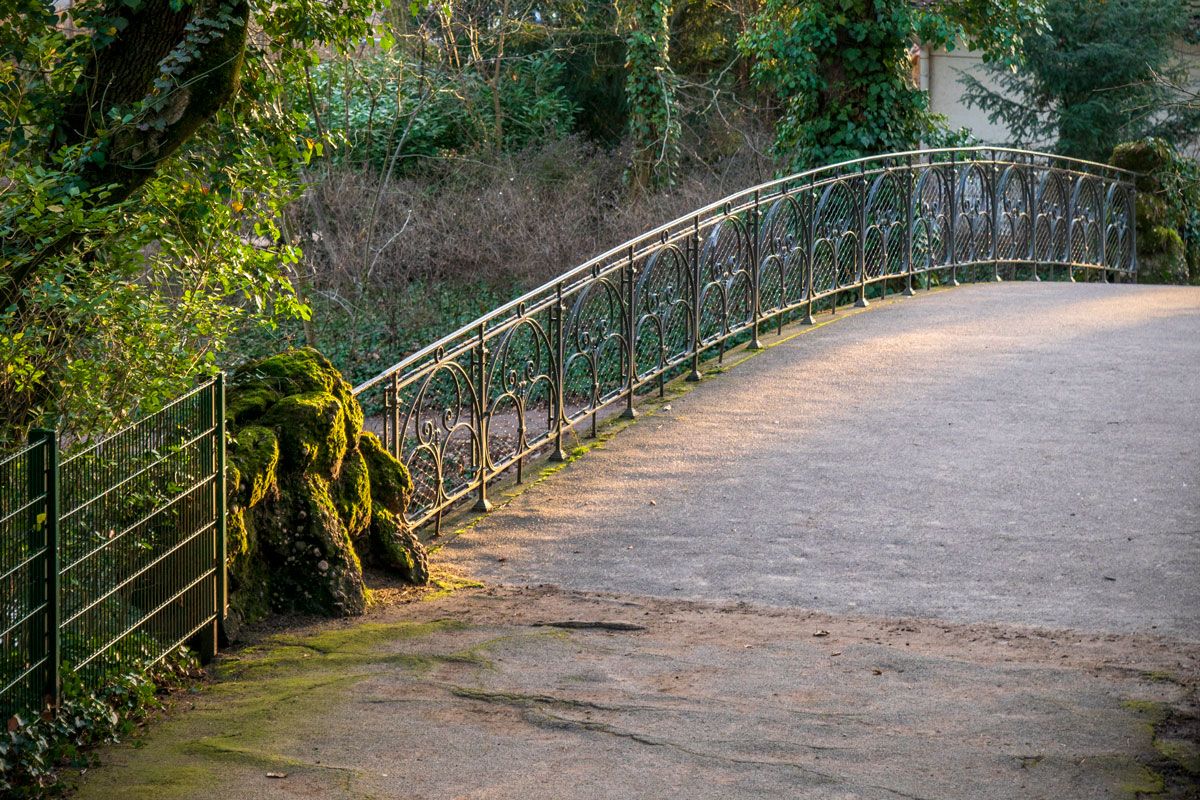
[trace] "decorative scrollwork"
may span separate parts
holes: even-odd
[[[1068,278],[1131,276],[1137,271],[1133,226],[1135,194],[1130,175],[1109,167],[1029,152],[987,148],[919,151],[846,163],[757,186],[613,249],[417,353],[354,391],[382,391],[382,428],[389,448],[409,466],[415,484],[409,522],[436,521],[447,507],[470,494],[485,509],[488,482],[543,447],[562,455],[564,435],[620,401],[632,409],[634,393],[686,366],[695,379],[702,352],[720,352],[737,341],[756,341],[763,323],[782,324],[794,310],[810,321],[816,302],[835,309],[850,289],[864,302],[868,289],[913,292],[914,277],[945,282],[1004,274],[1038,278],[1040,266]]]

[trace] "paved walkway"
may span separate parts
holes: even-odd
[[[882,306],[786,341],[696,388],[549,481],[539,484],[446,548],[449,562],[488,581],[523,584],[552,583],[570,588],[965,621],[999,621],[1113,632],[1154,631],[1200,641],[1200,288],[1008,283],[970,286]]]
[[[211,797],[562,800],[801,798],[816,800],[1074,800],[1196,797],[1200,783],[1200,427],[1200,289],[1048,284],[971,286],[891,303],[790,339],[697,386],[453,539],[437,556],[438,565],[486,584],[425,602],[384,604],[367,617],[268,637],[222,662],[218,680],[134,747],[115,748],[83,782],[79,800],[198,800]]]

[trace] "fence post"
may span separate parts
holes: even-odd
[[[552,400],[554,408],[555,446],[549,460],[556,462],[566,461],[567,456],[563,446],[565,415],[565,348],[563,319],[564,315],[563,290],[562,282],[556,285],[556,299],[551,311],[555,342],[556,361],[555,368],[555,391]]]
[[[60,488],[58,439],[56,430],[39,428],[30,431],[29,442],[41,445],[30,452],[29,477],[31,490],[44,495],[42,528],[44,535],[42,566],[38,571],[40,588],[34,601],[44,606],[41,635],[33,638],[35,642],[40,641],[42,652],[31,654],[31,659],[45,658],[42,694],[51,707],[57,708],[61,701],[61,601],[59,548]]]
[[[1001,198],[999,184],[1000,171],[996,161],[995,150],[992,150],[991,177],[992,190],[991,217],[991,258],[993,265],[993,282],[1002,282],[999,270],[999,240],[1001,212],[1000,207]]]
[[[955,153],[951,153],[950,160],[950,170],[951,174],[948,187],[950,211],[949,220],[950,234],[948,244],[948,257],[951,267],[951,273],[950,286],[958,286],[957,271],[957,166]]]
[[[756,350],[763,349],[759,337],[759,332],[761,313],[761,278],[759,261],[760,247],[759,239],[760,213],[760,202],[759,193],[756,189],[753,196],[753,205],[750,211],[748,231],[751,267],[752,336],[747,349]]]
[[[702,267],[700,263],[699,218],[693,217],[693,232],[689,246],[691,251],[693,300],[692,339],[692,358],[691,371],[685,380],[692,382],[701,380],[701,374],[699,370],[700,334],[701,317]]]
[[[814,324],[813,311],[815,282],[814,277],[815,266],[816,204],[816,189],[809,187],[803,191],[806,226],[805,246],[806,250],[806,293],[807,299],[805,315],[800,324],[809,325]]]
[[[1106,189],[1104,192],[1104,198],[1102,202],[1100,228],[1100,255],[1099,259],[1101,280],[1106,283],[1109,283],[1109,272],[1107,262],[1107,243],[1109,228],[1110,211],[1112,192]]]
[[[1126,202],[1126,223],[1130,231],[1130,261],[1126,276],[1133,283],[1137,282],[1138,261],[1136,215],[1136,184],[1130,183],[1128,191],[1128,198]]]
[[[477,444],[478,452],[477,467],[479,471],[478,478],[477,499],[473,510],[480,512],[491,511],[492,505],[486,494],[487,483],[488,435],[488,411],[486,357],[487,353],[484,323],[478,325],[478,354],[477,417],[478,427]]]
[[[865,309],[869,304],[866,297],[866,257],[865,240],[867,225],[866,205],[867,201],[867,181],[865,175],[865,166],[860,164],[858,180],[858,196],[856,214],[857,214],[856,257],[859,282],[858,298],[854,306]]]
[[[627,381],[626,390],[626,407],[621,416],[626,419],[633,419],[638,415],[634,406],[634,393],[636,381],[636,330],[637,326],[636,311],[636,280],[637,272],[634,260],[634,245],[629,245],[627,263],[623,273],[626,290],[622,303],[626,306],[625,323]]]
[[[1072,183],[1072,187],[1067,199],[1067,224],[1066,247],[1065,257],[1067,268],[1069,282],[1076,282],[1074,274],[1073,264],[1075,209],[1075,185],[1077,178]]]
[[[1034,186],[1034,180],[1035,172],[1031,163],[1025,165],[1027,174],[1027,178],[1025,182],[1027,199],[1026,203],[1028,218],[1028,234],[1027,257],[1032,267],[1033,281],[1037,282],[1041,281],[1038,271],[1038,264],[1036,258],[1036,244],[1037,226],[1039,215],[1036,207],[1037,195]]]
[[[218,373],[215,384],[217,421],[217,514],[216,525],[219,557],[218,586],[218,635],[224,639],[224,621],[227,615],[228,605],[228,583],[227,566],[228,562],[227,539],[227,456],[226,399],[226,377],[223,371]]]
[[[914,213],[913,161],[911,154],[906,157],[905,182],[905,246],[906,276],[904,296],[914,296],[913,281],[913,274],[914,268],[913,259]]]

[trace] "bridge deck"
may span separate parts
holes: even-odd
[[[666,596],[968,621],[997,621],[1114,632],[1144,631],[1200,640],[1200,288],[1008,283],[971,286],[887,304],[783,342],[721,375],[712,377],[554,478],[536,485],[443,550],[443,559],[487,581]]]
[[[551,479],[538,483],[437,555],[493,584],[415,603],[380,604],[365,624],[328,623],[239,653],[189,711],[154,729],[144,745],[105,754],[109,767],[89,771],[79,800],[433,798],[513,800],[741,799],[968,800],[1195,798],[1195,774],[1182,765],[1200,738],[1195,686],[1200,685],[1200,510],[1195,489],[1200,476],[1200,289],[1008,284],[971,287],[889,304],[790,340],[700,385]],[[1004,621],[1093,630],[1036,632]]]

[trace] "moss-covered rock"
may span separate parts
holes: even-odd
[[[371,528],[371,550],[378,565],[394,572],[409,582],[420,585],[429,582],[429,569],[426,551],[411,530],[400,517],[377,505],[374,510]]]
[[[238,480],[234,485],[233,499],[236,505],[242,507],[252,507],[261,502],[276,485],[276,472],[280,457],[279,443],[275,434],[271,429],[258,425],[251,425],[238,430],[230,440],[228,447],[229,467],[237,472]]]
[[[228,488],[230,499],[228,524],[232,609],[248,620],[273,610],[341,615],[358,614],[365,609],[367,592],[362,575],[363,557],[414,582],[427,582],[428,571],[423,548],[402,520],[413,487],[404,466],[385,452],[375,435],[362,433],[363,413],[349,385],[321,354],[305,347],[245,365],[231,377],[226,409],[231,429]]]
[[[339,475],[349,442],[347,437],[346,417],[342,403],[328,393],[308,392],[285,397],[269,409],[259,423],[271,427],[278,432],[282,468],[290,473],[310,471],[335,477]]]
[[[407,508],[413,489],[413,483],[406,467],[386,450],[376,435],[368,432],[361,435],[359,439],[359,449],[365,459],[369,472],[372,498],[377,503],[395,513],[401,512]]]
[[[372,498],[371,483],[366,460],[360,450],[351,450],[344,459],[340,478],[332,487],[332,496],[340,518],[344,521],[349,536],[352,541],[357,541],[365,534],[371,522],[372,514]]]
[[[1135,209],[1139,282],[1158,283],[1200,283],[1200,168],[1195,161],[1183,157],[1165,140],[1151,138],[1117,145],[1110,159],[1113,165],[1137,173],[1134,180],[1138,191]]]

